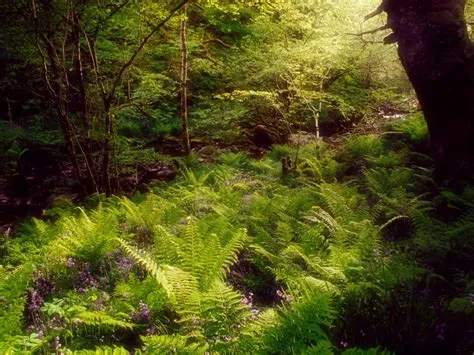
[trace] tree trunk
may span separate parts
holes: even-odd
[[[102,157],[102,169],[101,173],[102,177],[101,190],[105,192],[107,196],[111,196],[112,190],[110,175],[110,160],[112,148],[113,128],[113,120],[110,112],[111,104],[108,100],[104,104],[104,137]]]
[[[388,22],[398,43],[398,52],[403,65],[416,92],[427,122],[431,138],[431,147],[435,162],[435,170],[438,181],[472,179],[474,163],[474,48],[470,41],[464,16],[465,0],[385,0],[384,9],[388,15]]]
[[[188,60],[187,37],[187,4],[182,9],[182,16],[180,29],[181,49],[181,91],[181,105],[182,131],[182,137],[183,145],[187,154],[191,152],[190,140],[189,136],[188,113],[188,68]]]

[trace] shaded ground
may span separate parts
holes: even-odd
[[[44,210],[55,205],[55,197],[62,196],[73,203],[80,202],[84,197],[80,187],[76,182],[73,169],[70,163],[64,161],[57,163],[35,161],[34,166],[27,169],[25,174],[17,174],[0,178],[0,232],[11,229],[15,222],[26,217],[38,217],[42,215]],[[223,151],[246,152],[253,158],[261,158],[269,148],[257,141],[253,140],[250,135],[249,139],[236,141],[222,139],[202,140],[192,140],[192,152],[197,155],[200,161],[212,161]],[[135,173],[120,176],[119,183],[121,194],[129,195],[141,190],[146,189],[146,185],[155,181],[168,181],[174,179],[176,175],[177,166],[169,163],[158,163],[136,167]],[[384,134],[390,124],[405,117],[404,113],[380,111],[378,115],[361,121],[356,125],[346,127],[340,131],[322,139],[331,146],[340,146],[344,139],[350,135],[375,134]],[[179,138],[171,137],[152,143],[156,152],[173,157],[183,157],[185,153],[181,146]],[[289,144],[298,145],[303,145],[316,140],[315,134],[304,131],[299,131],[289,136]],[[37,167],[48,167],[46,169]]]

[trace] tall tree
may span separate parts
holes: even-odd
[[[128,46],[123,52],[120,59],[111,61],[106,67],[102,58],[104,43],[111,43],[104,33],[112,21],[125,9],[133,3],[129,0],[124,0],[118,4],[110,3],[104,5],[95,1],[67,1],[47,2],[35,0],[27,0],[19,2],[8,2],[9,7],[19,18],[17,25],[24,27],[36,49],[39,58],[44,83],[56,111],[64,136],[65,143],[78,180],[87,192],[103,192],[110,194],[114,189],[111,183],[111,164],[114,146],[114,115],[112,111],[123,83],[123,77],[155,34],[165,26],[190,0],[182,0],[176,3],[171,10],[164,10],[163,20],[148,22],[146,33],[140,35],[138,46]],[[88,146],[91,136],[95,136],[100,146],[94,157]],[[108,44],[108,50],[114,48]]]
[[[466,0],[385,0],[374,14],[384,11],[388,14],[388,25],[394,32],[385,39],[386,43],[397,42],[399,56],[415,90],[427,122],[431,138],[432,151],[435,159],[438,180],[455,179],[472,179],[474,163],[474,47],[470,40],[464,14]]]
[[[181,104],[182,134],[182,139],[183,145],[187,154],[191,153],[191,149],[189,133],[188,112],[188,57],[187,34],[187,24],[188,20],[187,17],[188,13],[187,9],[188,5],[184,5],[182,9],[182,18],[180,24],[180,34],[181,62],[180,66]]]

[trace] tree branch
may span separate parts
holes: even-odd
[[[224,47],[230,49],[235,48],[235,47],[226,43],[220,39],[214,38],[215,39],[211,39],[204,42],[207,43],[215,43],[219,44]]]
[[[359,33],[348,33],[348,35],[361,36],[361,37],[368,34],[372,34],[385,30],[389,29],[391,27],[387,24],[384,25],[377,28]]]
[[[141,42],[139,46],[131,56],[127,62],[123,64],[120,70],[116,76],[110,91],[107,99],[110,103],[114,95],[117,87],[123,74],[127,69],[131,65],[132,65],[135,59],[145,46],[154,34],[166,24],[174,15],[177,12],[192,0],[184,0],[172,10],[168,16],[155,26],[145,38]]]
[[[96,39],[99,32],[102,26],[103,26],[117,13],[129,3],[130,3],[130,0],[125,0],[123,3],[115,7],[102,21],[98,21],[98,22],[91,37],[94,39]]]
[[[383,39],[383,43],[387,45],[390,44],[396,43],[397,42],[397,38],[395,33],[391,33]]]
[[[382,2],[377,9],[373,11],[373,12],[369,14],[364,17],[364,21],[366,21],[380,14],[385,11],[386,4],[386,0],[382,0]]]

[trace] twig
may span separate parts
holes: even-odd
[[[372,34],[385,30],[389,29],[391,27],[387,24],[384,25],[377,28],[359,33],[347,33],[347,35],[359,36],[361,37],[368,34]]]
[[[226,48],[235,48],[235,47],[226,43],[220,39],[214,38],[215,39],[211,39],[204,42],[206,43],[210,43],[214,42],[217,43]]]

